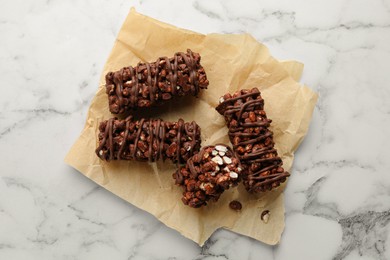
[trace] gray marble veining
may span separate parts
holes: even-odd
[[[229,0],[153,1],[149,0],[129,1],[38,1],[5,1],[0,10],[0,70],[1,74],[0,123],[0,259],[294,259],[390,259],[390,139],[386,137],[390,131],[390,76],[388,62],[390,58],[390,0],[356,1],[343,0],[319,1],[237,1]],[[125,16],[131,6],[135,6],[139,12],[181,27],[205,33],[249,33],[269,47],[272,54],[279,59],[296,59],[306,64],[301,82],[319,93],[319,101],[315,110],[309,134],[298,151],[286,191],[286,228],[279,246],[272,247],[225,230],[218,230],[202,248],[163,225],[150,215],[124,202],[63,164],[64,156],[82,129],[88,106],[96,90],[102,68]]]

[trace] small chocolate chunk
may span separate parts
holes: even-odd
[[[229,207],[234,210],[239,211],[242,209],[242,205],[239,201],[235,200],[234,200],[229,203]]]

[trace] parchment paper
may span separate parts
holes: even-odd
[[[284,162],[285,169],[290,170],[293,160],[293,154],[306,134],[313,109],[318,96],[308,88],[297,83],[302,72],[303,65],[294,61],[280,62],[271,57],[268,49],[249,35],[230,35],[214,34],[204,35],[174,27],[137,13],[132,9],[122,27],[102,73],[99,88],[90,106],[85,128],[65,158],[67,163],[98,184],[130,203],[152,214],[165,224],[202,246],[216,229],[223,227],[271,245],[277,244],[284,228],[284,205],[282,192],[285,184],[275,191],[259,196],[249,195],[241,185],[225,192],[217,203],[212,203],[201,209],[194,209],[184,205],[180,200],[182,192],[181,188],[174,185],[172,174],[177,167],[169,161],[152,164],[130,161],[101,162],[94,152],[96,147],[97,125],[101,121],[112,117],[108,109],[108,102],[104,86],[104,77],[108,71],[114,71],[126,66],[135,65],[140,61],[153,61],[162,56],[171,56],[178,51],[184,51],[188,48],[200,53],[202,58],[201,63],[205,68],[210,84],[207,90],[203,91],[198,98],[192,97],[181,98],[145,113],[151,117],[177,121],[179,117],[189,121],[195,120],[201,127],[202,135],[202,145],[214,144],[220,142],[229,144],[224,118],[215,111],[219,97],[227,92],[232,92],[240,88],[258,87],[262,92],[268,117],[273,120],[272,127],[277,149]],[[243,208],[241,212],[233,212],[227,204],[234,199],[241,201]],[[266,209],[270,211],[270,218],[267,224],[260,220],[260,213]]]

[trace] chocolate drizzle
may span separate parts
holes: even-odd
[[[196,152],[198,152],[200,147],[200,128],[194,121],[190,123],[179,119],[178,122],[165,122],[160,119],[155,120],[151,119],[147,120],[143,119],[135,122],[131,116],[123,120],[112,118],[101,123],[99,127],[99,144],[96,150],[96,154],[103,160],[134,160],[155,162],[160,159],[164,160],[168,158],[177,163],[183,163]]]
[[[282,161],[274,147],[273,136],[273,132],[269,130],[271,120],[267,118],[264,110],[264,101],[261,96],[260,92],[256,87],[251,90],[242,90],[237,92],[232,96],[228,94],[221,98],[221,103],[217,106],[216,110],[225,117],[228,124],[229,132],[229,138],[233,144],[233,148],[245,169],[243,182],[246,188],[249,192],[262,192],[279,186],[289,175],[282,167]]]
[[[200,55],[188,49],[186,53],[178,52],[171,58],[161,57],[152,63],[140,63],[135,67],[129,66],[115,72],[109,72],[106,76],[106,91],[109,97],[109,103],[110,111],[115,114],[121,113],[139,107],[149,107],[170,99],[174,96],[192,95],[197,96],[200,89],[206,89],[209,83],[204,70],[200,63]]]

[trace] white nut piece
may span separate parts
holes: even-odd
[[[211,186],[209,187],[213,188],[213,185],[211,183],[207,182],[208,183],[201,183],[199,187],[201,188],[199,189],[205,190],[206,188],[206,186]]]
[[[221,157],[217,155],[218,156],[213,157],[211,160],[219,165],[223,165],[223,161]]]
[[[226,176],[224,175],[220,177],[217,179],[217,182],[218,184],[228,181],[229,178]]]
[[[268,223],[270,215],[270,212],[268,211],[264,211],[261,216],[262,221],[266,224]]]
[[[241,167],[237,167],[238,172],[241,172],[242,170],[242,168]]]
[[[230,177],[234,179],[238,178],[238,174],[235,172],[231,171],[229,174]]]
[[[225,152],[221,151],[219,153],[220,156],[224,156],[225,154]]]
[[[104,155],[103,154],[103,150],[100,150],[99,153],[100,156]]]
[[[225,156],[224,155],[223,160],[226,164],[231,164],[232,162],[232,161],[229,157]]]
[[[215,148],[216,150],[226,152],[227,151],[227,147],[225,146],[220,145],[216,145]]]
[[[206,159],[209,157],[209,153],[204,153],[203,157]]]
[[[230,169],[226,166],[223,170],[226,172],[230,172]]]
[[[209,175],[214,176],[215,176],[217,172],[218,173],[220,170],[220,169],[218,165],[214,168],[216,169]]]
[[[217,150],[213,150],[212,153],[213,157],[214,156],[218,155],[218,151]]]
[[[223,103],[225,101],[222,95],[219,100],[219,103]]]

